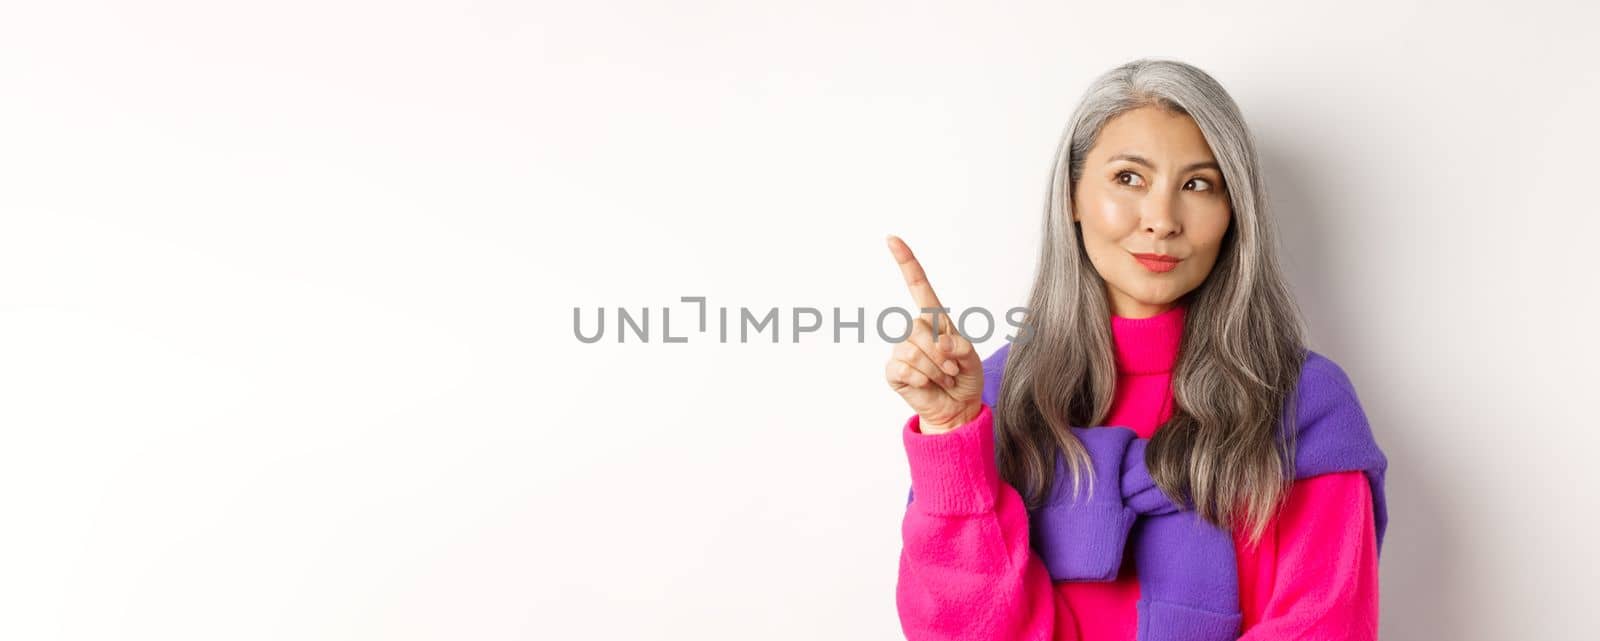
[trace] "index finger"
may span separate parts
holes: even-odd
[[[908,288],[919,309],[943,308],[927,277],[925,272],[907,244],[897,236],[889,235],[887,240],[890,250],[901,270]],[[941,326],[948,328],[952,327],[948,315],[938,311]],[[931,316],[932,312],[925,314]]]

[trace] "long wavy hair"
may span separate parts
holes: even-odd
[[[1243,518],[1251,542],[1258,542],[1292,482],[1294,411],[1289,408],[1305,357],[1304,322],[1282,275],[1254,141],[1234,100],[1214,78],[1194,66],[1171,60],[1139,59],[1109,71],[1092,82],[1067,125],[1057,149],[1044,212],[1042,242],[1027,309],[1032,335],[1011,347],[1000,388],[996,415],[996,453],[1002,476],[1020,492],[1030,507],[1042,506],[1054,492],[1057,454],[1063,456],[1075,496],[1089,470],[1089,455],[1068,426],[1100,426],[1113,402],[1116,372],[1107,285],[1091,263],[1070,209],[1086,156],[1105,122],[1130,110],[1150,105],[1190,116],[1198,126],[1220,166],[1233,215],[1211,274],[1180,302],[1188,306],[1181,344],[1173,374],[1174,412],[1149,443],[1145,460],[1157,484],[1174,502],[1187,503],[1206,520],[1229,531]]]

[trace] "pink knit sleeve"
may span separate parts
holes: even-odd
[[[1019,493],[1000,478],[995,460],[992,412],[986,403],[977,418],[945,434],[921,434],[917,415],[908,420],[902,434],[910,466],[913,496],[902,523],[903,542],[897,585],[897,604],[903,631],[909,641],[956,639],[973,640],[1077,640],[1070,610],[1056,602],[1055,588],[1039,556],[1030,548],[1028,514]]]
[[[1259,621],[1242,635],[1239,641],[1276,641],[1289,639],[1315,641],[1368,641],[1377,639],[1379,606],[1378,563],[1372,492],[1365,475],[1358,470],[1319,475],[1295,481],[1277,522],[1277,560],[1272,592]]]

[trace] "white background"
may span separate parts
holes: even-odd
[[[908,472],[898,433],[908,411],[882,381],[886,342],[831,344],[830,330],[779,343],[724,344],[694,329],[685,296],[707,296],[712,307],[881,309],[911,304],[881,239],[898,232],[918,251],[947,305],[1020,306],[1031,272],[1047,171],[1061,127],[1091,77],[1137,56],[1177,57],[1207,69],[1234,93],[1259,140],[1295,290],[1311,321],[1314,346],[1349,372],[1389,459],[1390,527],[1381,565],[1385,639],[1591,639],[1597,621],[1595,339],[1597,81],[1596,10],[1547,2],[1431,6],[1388,0],[1291,9],[1285,3],[561,2],[7,3],[0,16],[0,639],[892,639],[900,636],[893,595]],[[616,307],[652,308],[651,343],[615,343]],[[588,346],[573,338],[572,309],[608,307],[608,340]],[[660,307],[688,344],[661,344]]]

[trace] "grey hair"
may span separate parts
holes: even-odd
[[[1076,494],[1090,466],[1089,455],[1068,426],[1101,426],[1112,405],[1117,374],[1106,284],[1091,263],[1070,210],[1085,158],[1106,122],[1135,108],[1154,106],[1189,116],[1199,128],[1219,165],[1233,214],[1216,262],[1203,284],[1185,295],[1188,310],[1173,378],[1175,410],[1148,445],[1145,460],[1157,484],[1173,501],[1187,501],[1204,519],[1226,529],[1244,517],[1252,541],[1259,541],[1271,516],[1286,497],[1292,475],[1294,429],[1283,424],[1305,357],[1304,323],[1281,270],[1254,141],[1235,102],[1216,79],[1192,65],[1171,60],[1139,59],[1110,70],[1091,83],[1070,119],[1058,145],[1048,187],[1037,266],[1027,308],[1033,335],[1011,345],[995,411],[997,457],[1002,476],[1019,490],[1031,508],[1045,503],[1054,491],[1057,453],[1063,457]]]

